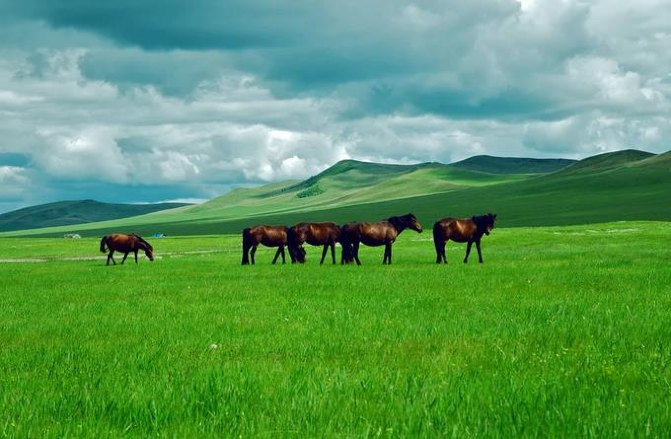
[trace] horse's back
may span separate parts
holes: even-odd
[[[326,222],[324,223],[314,223],[307,226],[309,231],[306,235],[307,242],[316,245],[340,241],[341,229],[336,223],[330,222]]]
[[[256,226],[249,229],[254,242],[263,244],[264,246],[273,247],[279,246],[287,244],[288,234],[289,229],[285,226],[271,226],[264,225],[260,226]]]
[[[475,223],[470,219],[464,219],[452,217],[446,217],[436,222],[434,226],[434,238],[439,231],[444,239],[451,239],[458,242],[469,240],[474,235],[477,230]]]
[[[110,249],[120,251],[124,251],[131,246],[130,245],[132,239],[132,235],[131,235],[117,233],[113,234],[107,235],[107,245]]]

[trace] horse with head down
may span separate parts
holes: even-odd
[[[133,233],[134,234],[114,234],[103,237],[100,242],[100,251],[105,254],[109,248],[109,253],[107,257],[107,261],[106,265],[109,265],[110,259],[116,266],[116,262],[113,257],[115,251],[123,252],[124,254],[121,264],[123,264],[130,252],[134,253],[136,265],[138,261],[138,251],[143,250],[150,261],[154,261],[153,252],[153,247],[146,241],[138,235]]]
[[[336,263],[335,249],[336,243],[340,242],[341,228],[336,224],[328,221],[324,223],[300,223],[288,229],[288,247],[292,262],[305,262],[305,251],[302,246],[305,243],[315,246],[323,246],[322,257],[321,255],[320,265],[324,263],[327,252],[330,246],[333,265]]]
[[[284,249],[287,244],[288,234],[288,228],[285,226],[273,226],[261,225],[244,229],[242,233],[243,237],[243,248],[242,265],[249,264],[251,258],[251,264],[255,264],[255,254],[258,246],[261,244],[268,247],[278,247],[277,251],[272,262],[274,265],[281,254],[283,265],[285,262],[285,253]],[[297,252],[299,258],[302,252]],[[304,249],[301,256],[304,257]]]
[[[392,245],[400,234],[406,229],[412,229],[419,233],[423,230],[422,226],[413,213],[409,213],[402,216],[393,216],[385,220],[373,223],[357,222],[344,225],[341,229],[341,244],[343,248],[342,263],[356,261],[357,265],[361,265],[358,254],[360,243],[370,246],[385,246],[385,250],[383,260],[383,264],[392,264]]]
[[[445,251],[446,242],[451,239],[456,242],[467,242],[467,248],[464,263],[467,263],[473,242],[475,242],[478,253],[479,262],[483,263],[481,251],[481,239],[483,235],[489,235],[494,226],[496,218],[496,214],[488,213],[489,214],[463,219],[459,219],[450,217],[441,219],[434,224],[433,233],[434,243],[437,255],[436,264],[447,263]]]

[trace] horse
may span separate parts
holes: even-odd
[[[418,221],[416,217],[411,213],[401,216],[393,216],[387,219],[375,223],[355,222],[344,225],[341,229],[341,243],[343,250],[341,264],[356,261],[357,265],[361,265],[358,255],[359,247],[360,243],[370,246],[385,246],[383,264],[392,264],[392,246],[399,234],[407,228],[414,230],[421,234],[423,230],[422,226]]]
[[[273,226],[261,225],[243,229],[242,233],[243,243],[242,241],[243,248],[242,265],[249,265],[251,256],[251,264],[255,264],[255,254],[259,244],[269,247],[278,247],[277,251],[272,262],[275,265],[279,256],[282,255],[282,263],[285,264],[285,253],[284,248],[287,244],[288,234],[288,227],[284,226]],[[304,259],[305,251],[297,251],[297,257]]]
[[[323,249],[320,264],[323,264],[329,247],[331,248],[332,263],[336,264],[335,247],[336,243],[340,242],[341,228],[336,224],[329,221],[324,223],[299,223],[290,228],[288,234],[288,247],[292,262],[305,262],[305,251],[301,246],[306,242],[311,245],[316,246],[323,245]],[[303,254],[301,259],[300,255],[301,249]]]
[[[463,219],[459,219],[450,217],[441,219],[434,224],[433,233],[433,238],[437,256],[436,261],[437,264],[443,263],[447,264],[445,250],[446,242],[451,239],[456,242],[467,243],[467,248],[464,263],[467,263],[473,242],[475,242],[478,253],[479,263],[483,263],[481,251],[481,239],[483,235],[489,235],[494,226],[497,214],[487,213],[489,214]]]
[[[130,252],[134,253],[136,265],[138,262],[138,251],[143,250],[150,261],[154,261],[153,252],[153,247],[139,235],[132,233],[134,234],[114,234],[106,236],[103,236],[100,242],[100,251],[103,253],[109,252],[106,265],[109,265],[110,259],[116,266],[116,262],[113,257],[115,251],[123,252],[124,254],[121,264],[123,264]]]

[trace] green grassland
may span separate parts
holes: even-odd
[[[671,255],[668,244],[671,231],[669,222],[620,222],[579,226],[499,228],[483,240],[484,264],[463,264],[464,245],[448,244],[448,266],[437,266],[429,233],[404,232],[394,246],[394,265],[382,266],[381,248],[362,248],[362,266],[317,265],[318,249],[309,248],[308,265],[271,265],[272,249],[259,249],[256,266],[240,266],[239,236],[187,236],[152,240],[158,260],[105,267],[96,239],[0,238],[0,435],[9,437],[128,436],[198,437],[203,435],[273,437],[543,436],[662,437],[671,432]],[[6,259],[42,260],[47,262],[10,262]]]

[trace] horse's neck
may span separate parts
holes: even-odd
[[[391,225],[396,229],[397,233],[398,234],[399,234],[404,231],[407,227],[406,225],[398,221],[396,221],[388,220]]]

